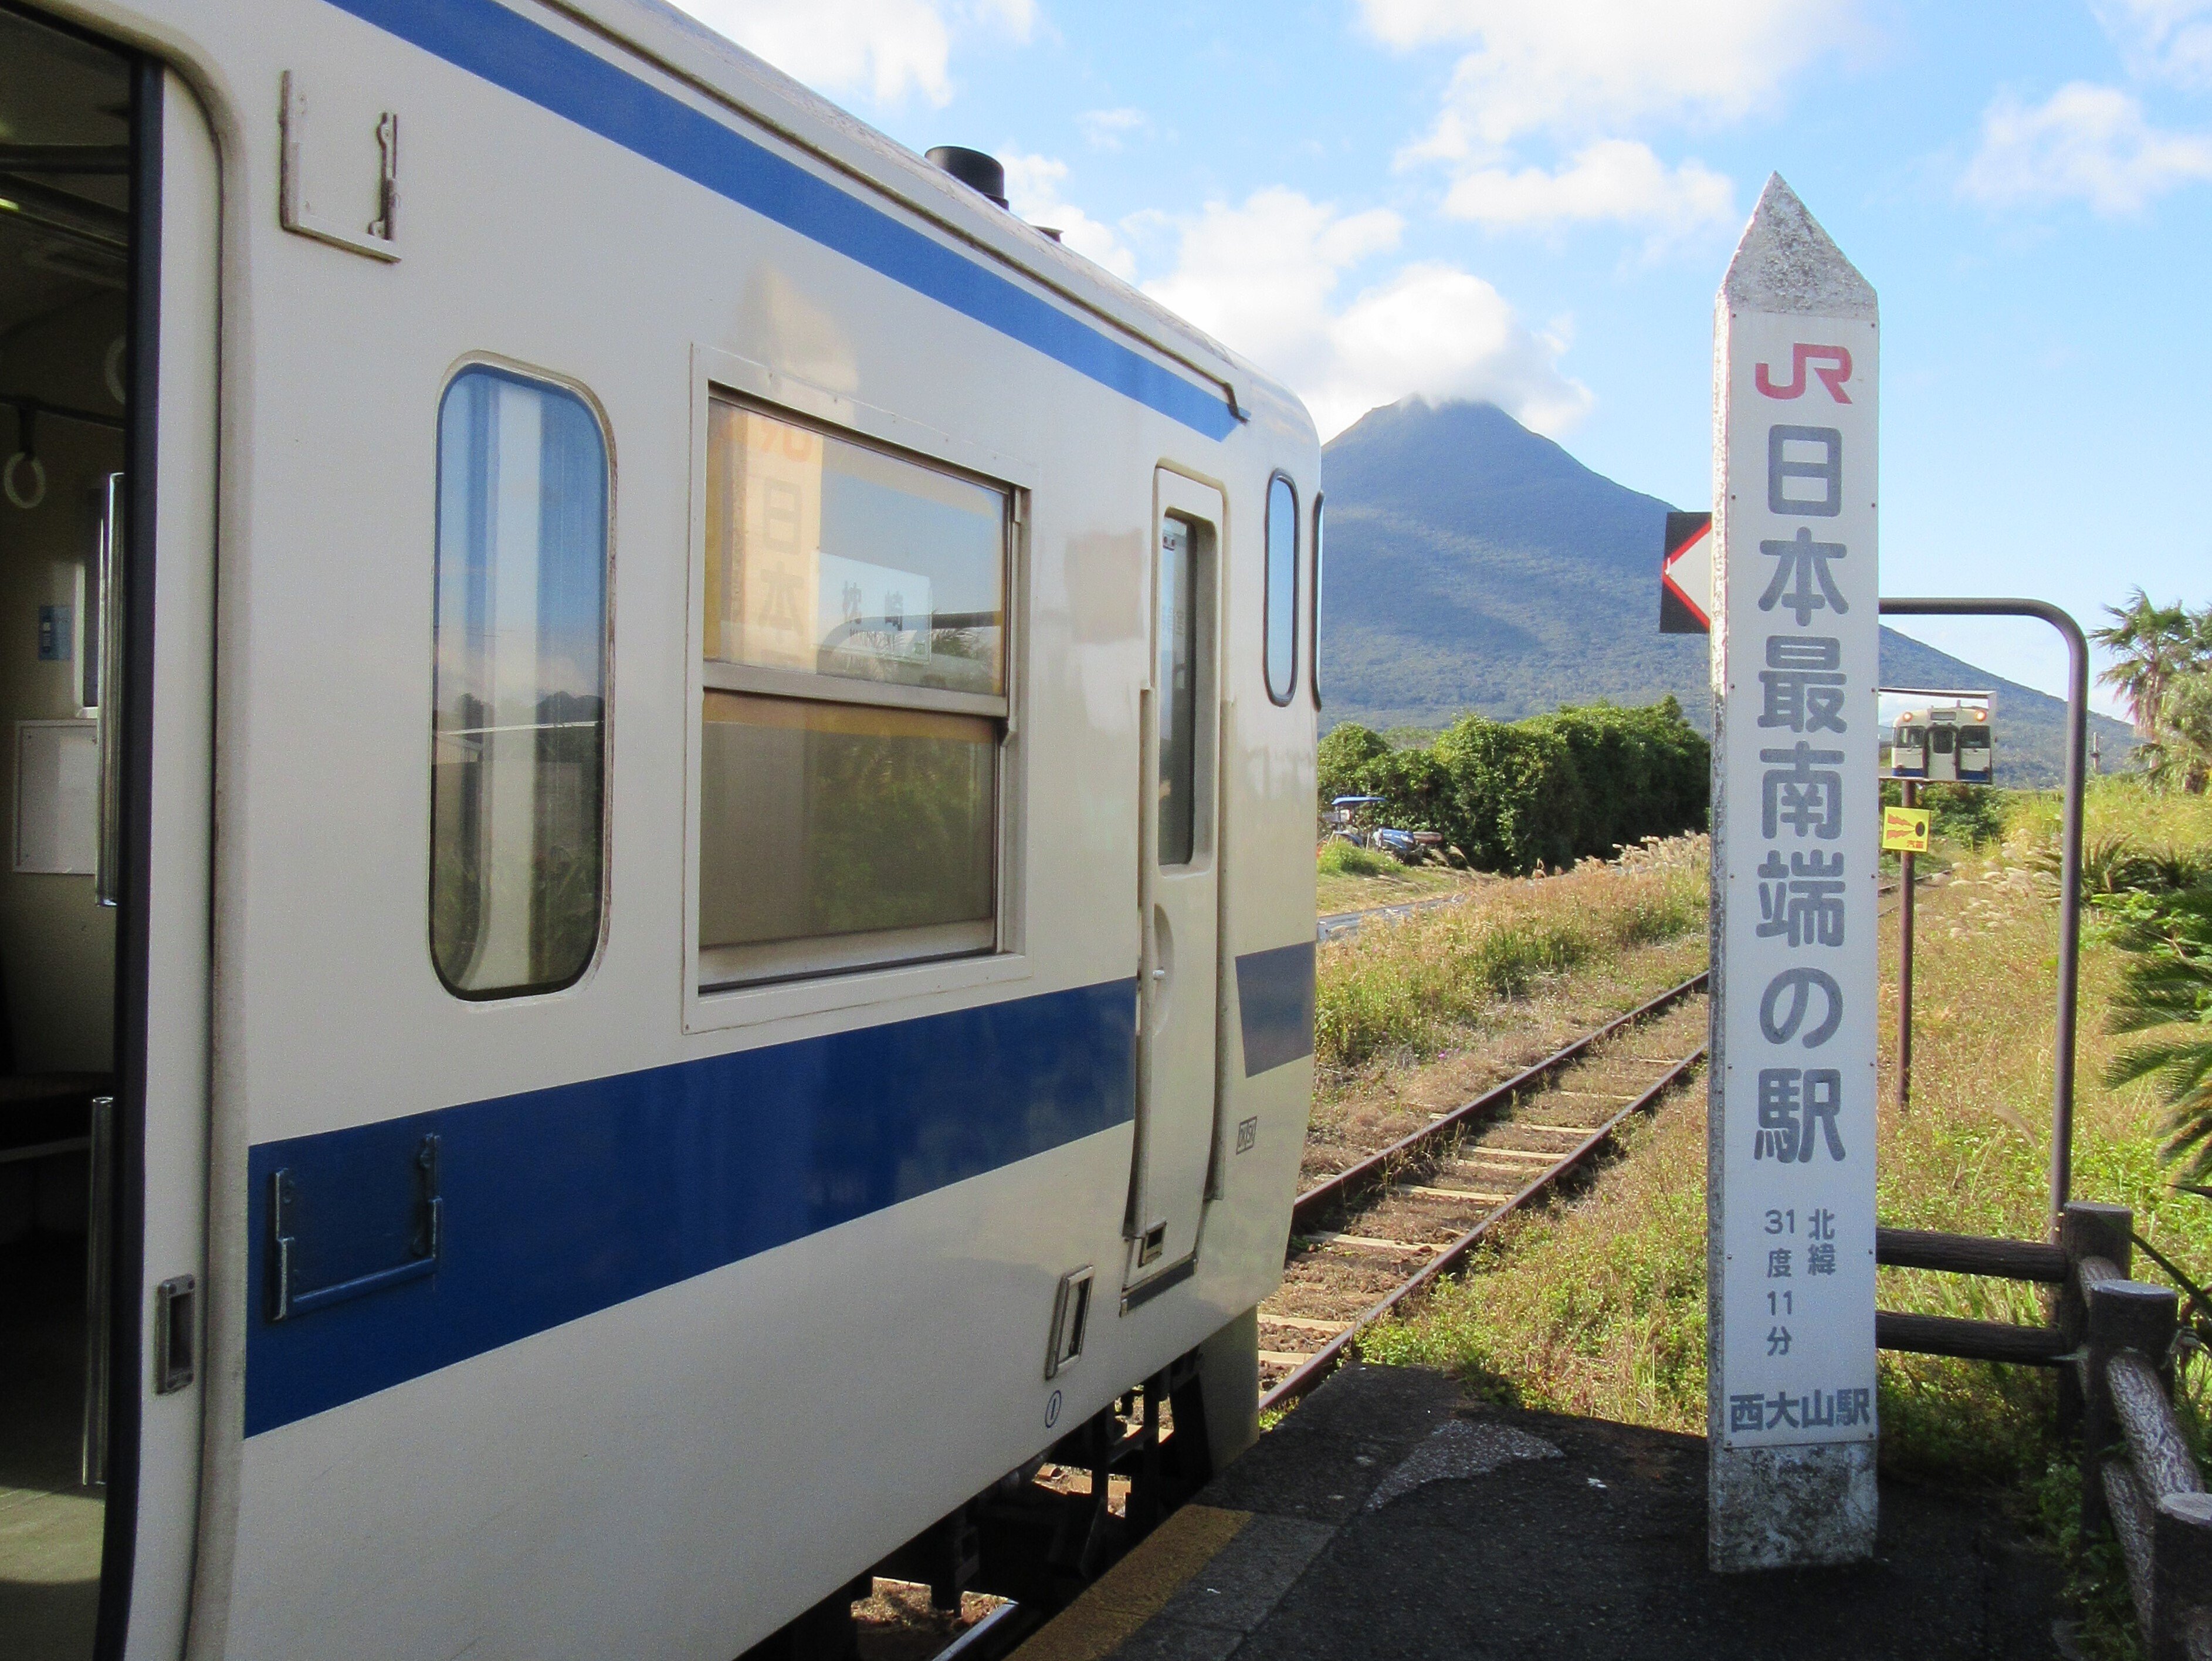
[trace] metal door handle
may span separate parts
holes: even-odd
[[[94,897],[97,904],[112,907],[119,901],[119,867],[122,678],[118,651],[122,630],[121,590],[125,475],[117,472],[106,476],[97,554],[99,570],[97,750],[98,753],[98,824],[94,861]]]
[[[87,1320],[81,1476],[86,1487],[105,1483],[108,1425],[110,1276],[112,1259],[112,1194],[115,1098],[103,1095],[92,1099],[89,1146],[89,1208],[87,1240]]]
[[[196,1376],[197,1329],[195,1276],[188,1275],[167,1279],[157,1287],[155,1297],[154,1390],[156,1395],[174,1393],[191,1385]]]

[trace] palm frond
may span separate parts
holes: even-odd
[[[2169,1089],[2169,1102],[2212,1079],[2212,1035],[2200,1038],[2172,1040],[2136,1046],[2111,1059],[2103,1075],[2107,1086],[2115,1088],[2154,1075],[2162,1075]]]
[[[2212,1079],[2201,1079],[2197,1087],[2175,1101],[2169,1121],[2169,1136],[2161,1149],[2161,1157],[2171,1163],[2187,1158],[2186,1175],[2197,1180],[2212,1177]]]

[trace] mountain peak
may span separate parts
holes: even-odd
[[[1503,510],[1511,514],[1513,502],[1532,502],[1561,491],[1613,498],[1621,510],[1638,503],[1665,513],[1665,505],[1623,488],[1584,465],[1555,441],[1529,430],[1493,402],[1468,400],[1434,401],[1415,397],[1374,409],[1323,447],[1323,470],[1333,514],[1346,499],[1389,501],[1401,508],[1451,520],[1470,514],[1488,518]]]
[[[1321,673],[1327,721],[1439,727],[1470,710],[1507,721],[1577,703],[1647,703],[1671,692],[1700,727],[1711,706],[1706,638],[1657,633],[1657,572],[1668,503],[1607,479],[1491,403],[1410,399],[1371,411],[1322,451],[1329,525]],[[1997,688],[2001,777],[2023,785],[2055,776],[2060,704],[1884,629],[1884,673],[1894,685],[1969,684]],[[2108,753],[2121,754],[2124,728],[2100,724]]]

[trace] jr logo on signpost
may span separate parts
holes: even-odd
[[[1844,386],[1853,374],[1850,351],[1842,346],[1796,343],[1790,350],[1791,380],[1778,386],[1772,382],[1768,364],[1763,362],[1756,365],[1755,383],[1758,391],[1768,398],[1796,400],[1807,391],[1806,372],[1808,366],[1838,405],[1852,402]]]

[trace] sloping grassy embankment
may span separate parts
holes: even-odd
[[[1317,969],[1315,1050],[1325,1076],[1381,1060],[1405,1061],[1433,1056],[1504,1000],[1522,996],[1540,983],[1643,947],[1704,930],[1706,909],[1706,838],[1698,836],[1649,841],[1609,865],[1591,859],[1558,876],[1489,882],[1466,902],[1364,927],[1356,934],[1322,946]]]

